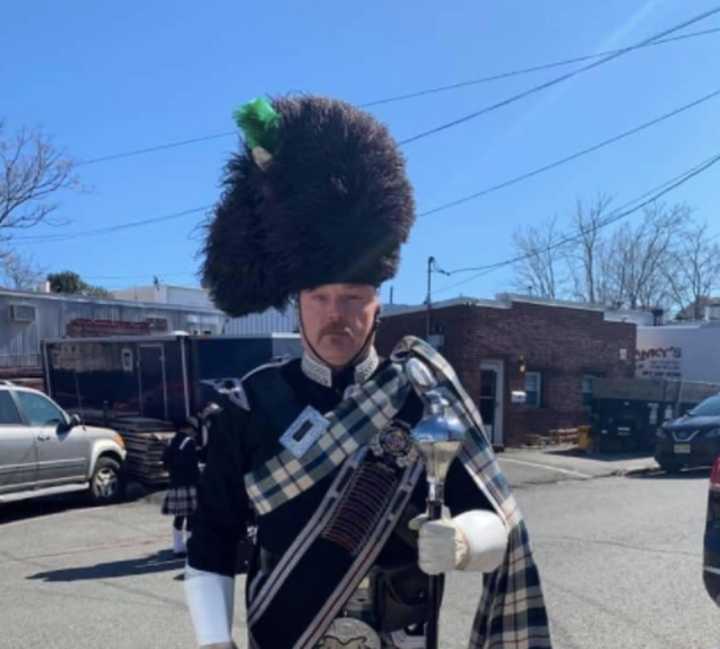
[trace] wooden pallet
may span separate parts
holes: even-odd
[[[127,451],[126,467],[128,474],[142,483],[151,486],[159,486],[167,484],[169,480],[169,475],[162,464],[162,454],[176,433],[174,426],[170,423],[165,421],[138,417],[116,417],[108,421],[108,426],[118,432],[123,438]]]
[[[549,435],[551,443],[556,444],[576,444],[578,441],[580,433],[579,429],[576,427],[574,428],[558,429],[550,430],[550,435]]]
[[[549,430],[547,434],[526,434],[524,438],[526,446],[538,447],[542,447],[550,445],[563,444],[577,444],[580,438],[581,430],[584,427],[575,427],[577,428],[554,429]]]

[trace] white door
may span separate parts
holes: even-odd
[[[500,447],[504,446],[503,431],[504,364],[502,360],[482,360],[481,365],[481,380],[479,401],[478,405],[487,434],[490,438],[493,446]]]

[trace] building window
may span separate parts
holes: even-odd
[[[540,372],[534,371],[527,371],[525,374],[526,405],[533,407],[540,407],[541,405],[542,377]]]
[[[595,377],[592,375],[583,375],[581,382],[582,402],[584,406],[589,408],[591,406],[593,390],[593,381]]]
[[[28,323],[34,322],[36,318],[35,307],[31,305],[17,304],[11,304],[9,308],[10,320],[15,322]]]

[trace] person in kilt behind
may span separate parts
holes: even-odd
[[[170,443],[163,452],[163,462],[170,475],[170,484],[162,505],[162,515],[173,515],[173,550],[176,556],[182,556],[186,554],[186,542],[192,532],[192,517],[197,507],[197,486],[200,475],[198,463],[199,458],[193,429],[185,429],[177,432]]]

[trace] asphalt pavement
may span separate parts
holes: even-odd
[[[521,509],[526,516],[547,599],[556,649],[720,649],[720,612],[703,590],[701,569],[702,538],[707,492],[707,471],[693,471],[670,477],[657,470],[650,457],[632,456],[607,458],[581,455],[570,449],[561,447],[541,450],[514,450],[500,454],[501,464],[513,483]],[[159,493],[126,504],[90,509],[74,498],[18,503],[0,509],[0,649],[96,649],[181,649],[195,646],[182,588],[182,562],[170,554],[170,519],[159,514]],[[481,575],[453,573],[449,578],[441,625],[442,649],[466,648],[474,610],[483,588]],[[236,635],[241,649],[245,649],[242,603],[243,579],[237,579]]]

